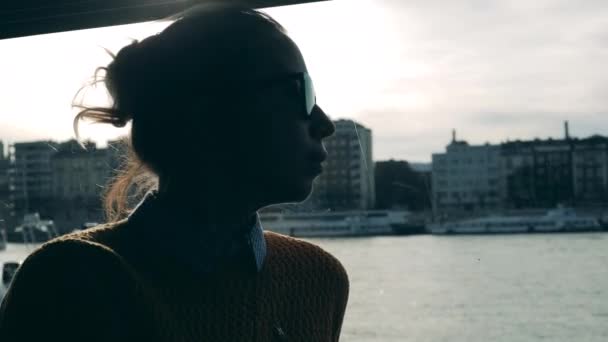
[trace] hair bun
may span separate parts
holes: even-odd
[[[114,106],[115,114],[122,119],[118,122],[125,122],[132,118],[132,113],[135,109],[133,105],[136,99],[137,88],[140,81],[140,73],[142,61],[139,57],[141,53],[137,41],[134,42],[122,48],[111,63],[108,65],[105,80],[106,86],[111,95],[114,100]]]

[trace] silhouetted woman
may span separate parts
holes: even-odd
[[[0,338],[3,342],[24,341],[338,341],[348,295],[348,278],[340,262],[315,245],[263,230],[256,211],[271,204],[302,201],[308,196],[326,153],[321,141],[335,131],[332,123],[316,102],[313,86],[300,51],[281,26],[270,17],[255,10],[225,6],[206,6],[186,13],[160,33],[122,48],[105,70],[104,81],[114,101],[112,108],[84,108],[74,120],[87,119],[120,127],[131,121],[131,160],[105,196],[112,223],[50,241],[28,257],[17,274],[0,311]],[[127,211],[127,200],[147,179],[157,183],[133,211]]]

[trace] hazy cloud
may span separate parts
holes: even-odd
[[[413,120],[425,119],[431,133],[435,129],[444,129],[437,137],[448,136],[450,126],[467,133],[460,137],[475,143],[496,142],[507,139],[541,137],[561,135],[562,120],[569,119],[576,135],[608,134],[608,118],[603,115],[608,107],[608,69],[604,67],[608,54],[608,3],[601,1],[584,2],[558,1],[401,1],[383,0],[395,36],[403,37],[403,42],[394,47],[404,60],[420,65],[425,65],[428,72],[418,78],[400,77],[399,65],[395,64],[394,76],[384,88],[392,93],[408,94],[415,91],[421,100],[413,112],[407,104],[394,110],[396,116],[410,115]],[[392,142],[391,147],[378,146],[380,153],[394,156],[391,151],[400,150]],[[431,152],[421,146],[421,153],[411,152],[415,159],[426,159]],[[392,128],[375,123],[377,135],[384,131],[391,132]],[[436,150],[438,145],[431,139],[428,146]],[[402,122],[412,121],[407,119],[394,119],[389,123]],[[404,140],[412,131],[404,128]]]

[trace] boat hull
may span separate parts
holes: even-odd
[[[463,225],[456,226],[448,224],[444,225],[429,225],[429,233],[438,235],[449,234],[512,234],[535,233],[567,233],[596,232],[605,231],[607,230],[598,224],[580,225],[531,225],[514,225],[499,227],[487,227],[489,226],[479,227]]]
[[[299,228],[281,229],[276,229],[270,228],[265,230],[272,231],[281,234],[293,237],[310,238],[320,237],[318,238],[327,237],[349,237],[372,236],[392,235],[394,234],[393,230],[389,228],[385,229],[373,229],[355,230],[347,228],[341,229],[335,229],[331,230],[326,228],[320,229],[316,229],[313,227],[297,227]]]
[[[410,218],[410,213],[405,211],[386,211],[377,210],[371,211],[330,212],[324,213],[274,213],[261,215],[261,220],[265,230],[295,237],[346,237],[419,234],[426,233],[424,224]]]

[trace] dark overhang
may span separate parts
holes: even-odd
[[[0,6],[0,39],[14,38],[42,34],[93,28],[135,23],[162,19],[195,5],[219,0],[12,0],[0,1],[4,2]],[[222,3],[243,3],[251,7],[258,8],[281,6],[321,1],[327,0],[221,0]]]

